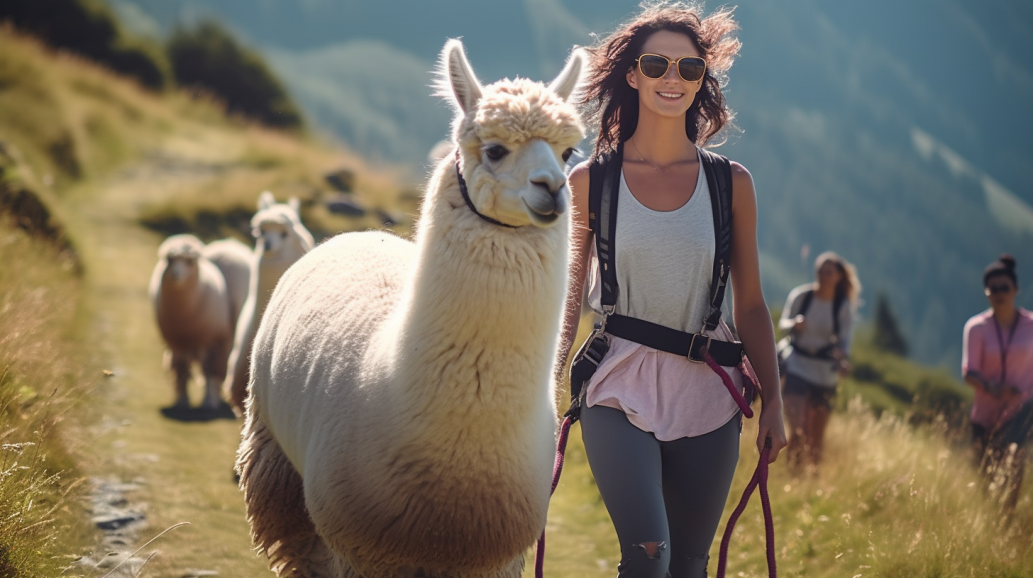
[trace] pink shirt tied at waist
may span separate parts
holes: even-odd
[[[970,418],[972,423],[988,427],[1006,422],[1016,414],[1023,404],[1033,400],[1033,312],[1017,307],[1018,316],[1013,334],[1010,327],[997,327],[991,308],[969,319],[964,328],[962,368],[963,376],[973,370],[989,381],[1001,381],[1003,376],[1004,385],[1016,388],[1021,394],[1020,398],[1009,402],[995,397],[979,389],[976,390]],[[1002,350],[1005,354],[1002,366]]]
[[[587,406],[601,405],[623,411],[633,425],[644,431],[652,432],[658,440],[667,441],[706,434],[719,428],[736,414],[738,407],[718,375],[705,364],[691,362],[685,357],[663,352],[611,335],[611,346],[606,356],[589,382],[586,397]],[[728,327],[722,322],[711,334],[714,339],[731,341],[733,337]],[[742,391],[742,374],[735,367],[726,367],[727,371],[740,392]]]

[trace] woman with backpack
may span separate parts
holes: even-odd
[[[790,333],[780,345],[779,352],[781,362],[785,409],[791,430],[787,458],[792,467],[815,466],[821,461],[824,436],[839,378],[850,370],[848,361],[853,321],[861,288],[854,266],[834,252],[825,252],[817,257],[815,264],[816,281],[796,287],[789,294],[779,323],[780,329]]]
[[[969,319],[964,327],[962,373],[966,382],[976,390],[970,417],[973,438],[981,473],[993,479],[999,472],[1003,478],[1003,504],[1006,512],[1013,512],[1020,494],[1026,459],[1026,447],[1033,435],[1033,313],[1016,305],[1018,289],[1015,258],[1004,255],[986,267],[983,276],[984,293],[989,301],[990,308]]]
[[[573,169],[570,178],[574,207],[571,296],[566,308],[564,343],[569,348],[576,333],[585,279],[593,285],[590,299],[605,323],[592,341],[598,366],[578,396],[583,438],[592,471],[621,543],[620,577],[702,578],[738,459],[742,412],[715,368],[732,376],[731,388],[741,391],[743,380],[738,368],[747,353],[759,378],[763,405],[759,421],[758,449],[768,443],[772,462],[785,443],[772,323],[761,289],[756,236],[757,204],[751,175],[740,165],[701,149],[733,118],[720,91],[740,44],[732,35],[738,27],[728,9],[704,17],[697,8],[680,4],[652,5],[591,50],[591,71],[583,97],[599,125],[593,156]],[[734,285],[734,319],[741,343],[720,319],[722,298],[729,271]]]

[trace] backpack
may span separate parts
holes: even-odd
[[[652,340],[668,343],[686,334],[679,331],[647,322],[614,314],[619,290],[617,282],[614,251],[618,193],[623,157],[623,143],[609,153],[597,156],[590,166],[589,211],[589,226],[594,235],[601,280],[600,293],[603,319],[575,356],[571,366],[570,382],[571,406],[566,415],[578,420],[585,386],[608,351],[609,341],[605,332],[608,318],[612,329],[619,323],[624,337],[660,349],[665,348]],[[710,193],[715,235],[715,251],[708,311],[700,333],[712,331],[719,326],[729,270],[732,234],[732,179],[730,163],[726,157],[697,148]],[[740,363],[742,356],[741,343],[723,342],[706,338],[705,343],[715,356]],[[696,345],[694,337],[686,348],[690,359]],[[753,399],[751,391],[746,399]]]
[[[784,366],[785,360],[791,352],[807,357],[834,360],[833,351],[838,344],[838,337],[840,329],[839,314],[841,307],[846,300],[845,296],[836,295],[833,301],[833,334],[829,344],[813,352],[799,348],[796,344],[795,336],[791,334],[782,339],[778,345],[777,351],[780,373],[784,373]],[[814,296],[815,291],[812,287],[801,294],[801,301],[799,310],[795,315],[806,315]]]

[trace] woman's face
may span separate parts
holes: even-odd
[[[692,82],[685,81],[679,74],[676,65],[672,64],[662,78],[652,79],[642,74],[637,65],[628,72],[626,77],[629,85],[639,92],[640,115],[643,108],[664,117],[679,117],[684,115],[691,105],[702,85],[703,79]],[[688,35],[672,31],[660,30],[649,36],[640,52],[665,56],[673,62],[684,56],[703,56]]]
[[[1011,278],[1006,275],[994,275],[988,279],[984,289],[984,293],[987,297],[991,307],[996,308],[1013,305],[1017,294],[1018,290]]]
[[[835,286],[842,280],[843,276],[836,264],[832,260],[827,260],[819,266],[816,272],[816,275],[819,286]]]

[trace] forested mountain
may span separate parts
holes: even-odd
[[[982,267],[1004,250],[1018,256],[1020,281],[1033,280],[1033,143],[1028,103],[1033,102],[1033,3],[1016,0],[873,0],[863,3],[746,0],[737,9],[744,46],[726,91],[740,130],[719,150],[749,167],[757,184],[761,213],[760,233],[765,291],[770,301],[779,303],[789,288],[810,276],[810,266],[801,262],[801,246],[808,245],[811,256],[832,248],[857,264],[870,302],[878,291],[887,292],[917,359],[956,366],[960,357],[960,332],[965,318],[985,307],[980,284]],[[610,0],[524,0],[513,2],[470,0],[367,2],[354,0],[112,0],[122,16],[134,29],[161,34],[179,23],[214,15],[265,52],[315,127],[332,133],[369,158],[420,165],[432,144],[447,134],[448,110],[429,89],[435,56],[446,38],[462,36],[482,81],[517,75],[548,79],[557,72],[572,44],[588,45],[636,10],[636,3]]]

